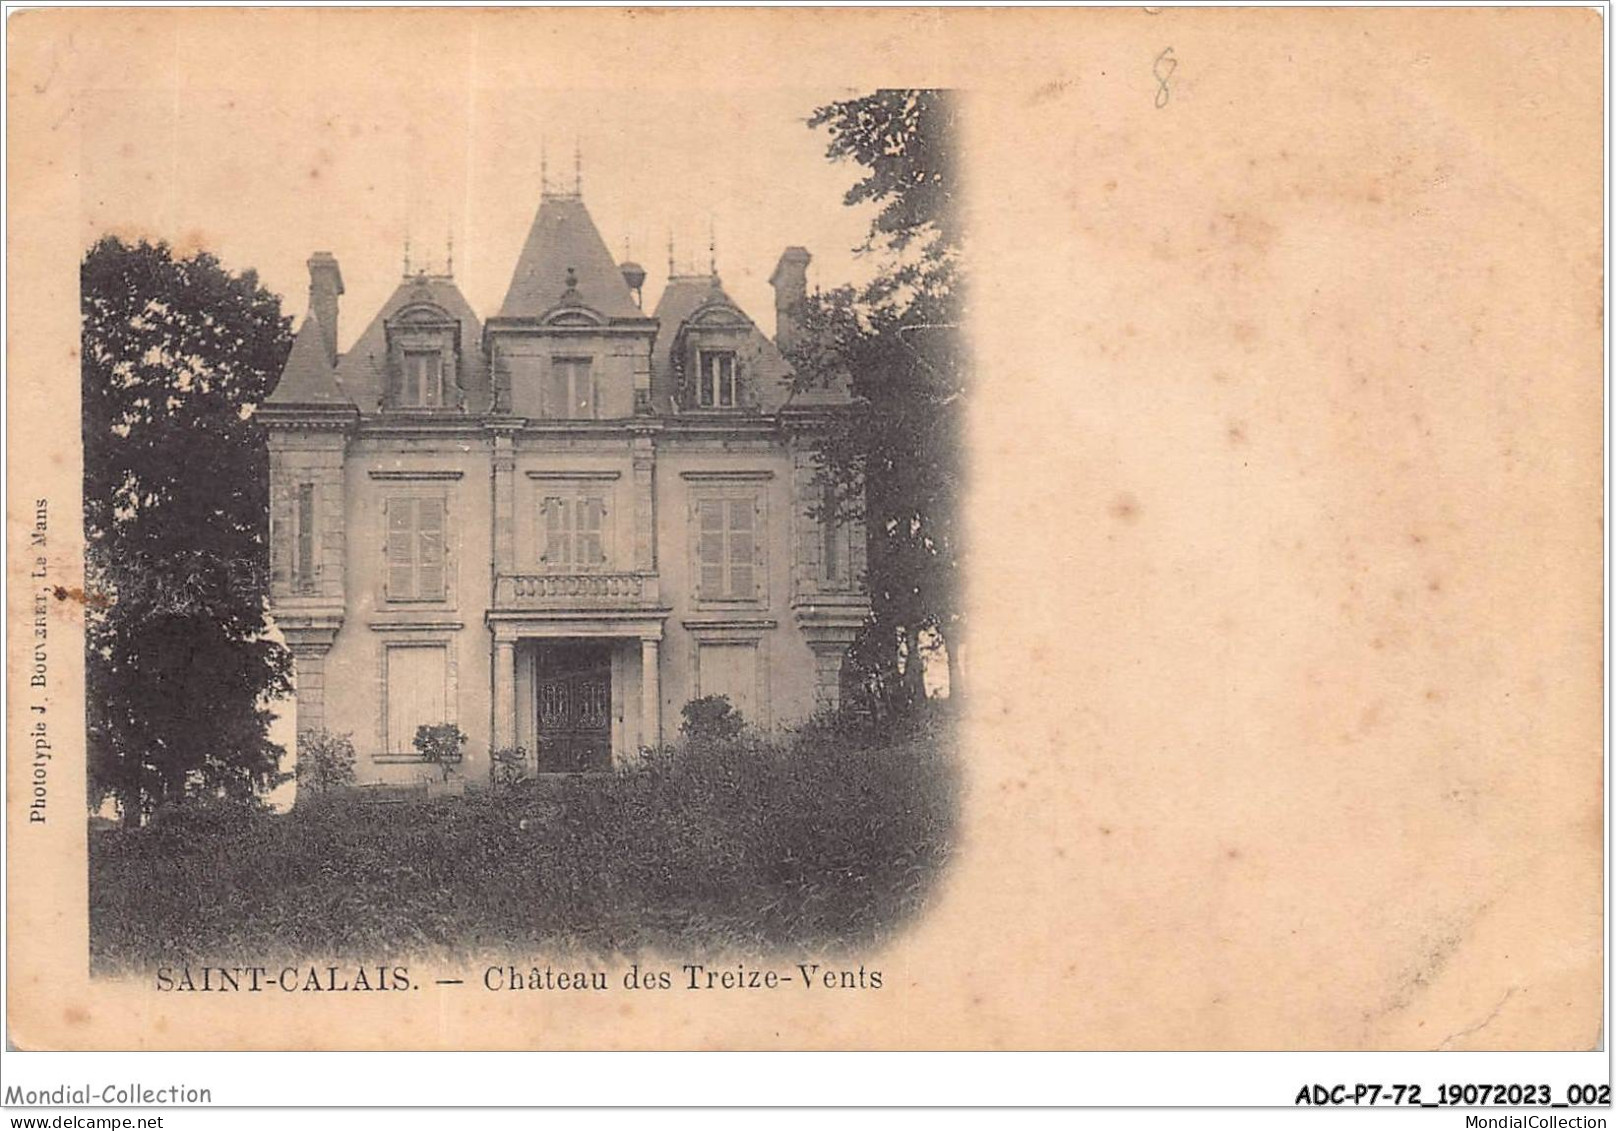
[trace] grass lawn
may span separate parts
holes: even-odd
[[[381,804],[348,794],[313,796],[284,815],[219,804],[183,811],[138,830],[97,829],[90,841],[90,927],[95,970],[110,973],[186,961],[231,965],[283,960],[445,958],[480,954],[669,952],[676,954],[830,952],[875,944],[920,912],[951,854],[959,790],[950,724],[935,718],[898,741],[851,725],[813,725],[778,739],[692,744],[662,754],[638,771],[613,775],[544,778],[509,790]]]

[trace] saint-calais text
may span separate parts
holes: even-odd
[[[179,967],[159,966],[156,971],[156,990],[163,992],[282,992],[406,991],[413,988],[407,967],[381,965],[348,967],[332,966],[204,966],[193,968],[187,965]]]
[[[29,578],[33,593],[31,613],[32,621],[32,643],[28,670],[29,708],[30,713],[28,739],[31,750],[31,791],[28,820],[30,825],[46,824],[49,793],[50,764],[53,756],[46,716],[48,704],[48,618],[52,590],[46,583],[49,568],[45,542],[48,530],[48,499],[35,499],[34,523],[29,536],[30,567]]]

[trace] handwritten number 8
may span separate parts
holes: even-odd
[[[1158,87],[1154,101],[1156,108],[1160,109],[1166,106],[1170,97],[1169,80],[1175,71],[1178,63],[1173,54],[1173,49],[1170,45],[1157,56],[1153,64],[1153,75],[1157,81]]]

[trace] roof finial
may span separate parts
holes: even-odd
[[[549,190],[547,159],[547,141],[541,134],[541,195],[548,195]]]
[[[406,278],[411,274],[411,255],[410,238],[408,229],[407,227],[404,235],[403,258],[403,273]]]
[[[718,273],[716,263],[716,224],[715,219],[710,213],[709,232],[709,242],[710,274],[716,278]]]
[[[448,229],[447,240],[447,252],[446,273],[447,277],[453,278],[454,248],[454,243],[452,222]]]
[[[575,139],[575,172],[574,195],[581,196],[581,167],[582,163],[581,150],[581,139]]]
[[[668,274],[670,278],[676,273],[675,266],[675,248],[672,230],[670,225],[668,232]]]

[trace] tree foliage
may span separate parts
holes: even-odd
[[[808,122],[829,132],[828,157],[862,165],[865,175],[845,194],[846,205],[878,205],[864,253],[882,256],[882,269],[866,287],[846,286],[808,296],[797,313],[801,331],[790,353],[800,387],[846,380],[856,405],[848,426],[829,429],[817,443],[818,474],[839,516],[857,515],[866,521],[872,620],[853,648],[853,663],[889,706],[910,706],[925,696],[919,654],[939,645],[948,659],[951,695],[959,695],[959,640],[965,625],[960,603],[958,510],[962,488],[962,414],[970,360],[961,340],[965,296],[961,254],[963,238],[954,155],[956,106],[948,91],[890,90],[821,107]]]
[[[687,740],[702,742],[732,742],[740,736],[745,727],[745,720],[726,695],[708,695],[688,701],[682,708],[680,732]]]
[[[351,786],[356,778],[356,756],[350,733],[333,733],[323,728],[301,730],[297,736],[297,753],[296,776],[300,790],[305,788],[314,793],[326,793]]]
[[[278,781],[281,749],[270,742],[264,700],[289,690],[290,655],[266,636],[268,454],[263,431],[251,413],[271,389],[291,346],[290,319],[281,316],[279,298],[261,288],[253,271],[234,276],[207,252],[177,260],[166,244],[129,244],[109,235],[92,246],[81,265],[81,376],[87,582],[87,717],[92,798],[114,797],[131,825],[160,804],[198,795],[246,798]]]
[[[453,770],[462,760],[464,747],[469,739],[453,722],[434,725],[419,725],[412,742],[423,761],[438,768],[444,782],[448,782]]]

